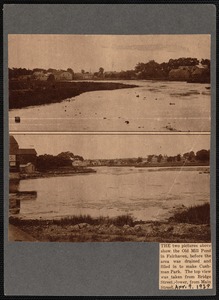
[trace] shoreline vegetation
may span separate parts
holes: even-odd
[[[9,109],[15,109],[24,108],[30,106],[42,105],[56,103],[60,102],[64,100],[73,101],[68,98],[72,98],[86,92],[104,90],[111,90],[127,88],[133,88],[139,86],[131,84],[126,84],[114,82],[87,82],[85,81],[81,82],[77,82],[59,81],[55,82],[45,81],[37,81],[31,80],[27,81],[22,80],[18,81],[9,81]]]
[[[153,60],[146,63],[138,63],[132,70],[120,71],[104,71],[104,68],[100,67],[98,72],[91,73],[81,69],[81,73],[75,73],[70,67],[66,70],[58,70],[50,68],[48,70],[44,69],[36,68],[32,70],[24,68],[17,68],[9,69],[9,109],[15,109],[38,105],[42,105],[60,102],[79,95],[85,92],[101,90],[109,90],[138,87],[138,85],[132,84],[132,80],[169,81],[181,81],[189,83],[195,83],[210,84],[210,60],[204,58],[200,61],[196,58],[187,57],[189,58],[170,59],[168,62],[164,62],[160,64]],[[130,83],[123,83],[115,82],[115,80],[121,80],[130,81]],[[185,94],[189,96],[190,92]]]
[[[176,243],[181,242],[211,242],[210,225],[210,203],[205,203],[201,205],[193,206],[187,208],[184,206],[174,210],[171,217],[163,221],[148,221],[136,220],[130,215],[123,215],[112,218],[106,217],[101,217],[94,218],[88,215],[73,216],[50,220],[46,219],[22,219],[21,217],[9,216],[9,224],[14,226],[25,233],[38,241],[47,242],[47,241],[60,242],[123,242],[127,241],[142,242],[172,242]]]
[[[33,173],[19,173],[19,180],[45,178],[51,177],[66,176],[80,175],[94,173],[98,172],[93,168],[106,167],[123,167],[121,168],[127,167],[144,168],[148,168],[150,172],[163,171],[167,170],[170,171],[176,171],[181,170],[190,171],[192,170],[188,167],[200,167],[198,170],[200,174],[209,174],[210,172],[210,168],[209,163],[203,164],[204,163],[199,163],[175,164],[164,164],[158,163],[160,164],[150,164],[142,166],[131,165],[120,165],[92,166],[92,168],[87,167],[83,167],[71,168],[73,167],[62,168],[54,170],[49,170],[42,172],[36,171]],[[10,173],[10,180],[13,180],[13,173]],[[155,169],[149,169],[151,168],[157,168]],[[17,177],[14,179],[18,179]]]
[[[19,175],[19,179],[29,179],[46,178],[51,177],[66,176],[70,176],[84,174],[96,173],[96,170],[95,170],[91,168],[77,167],[79,168],[66,168],[53,170],[47,171],[42,172],[36,171],[33,173],[20,173]]]

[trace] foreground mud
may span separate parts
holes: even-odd
[[[18,228],[29,235],[26,235],[28,241],[28,236],[31,235],[33,241],[34,240],[45,242],[47,241],[62,242],[123,242],[127,241],[140,242],[170,242],[174,243],[181,242],[185,243],[186,242],[190,243],[197,242],[210,242],[210,225],[199,225],[183,223],[149,222],[144,224],[116,226],[112,224],[96,225],[91,225],[87,223],[81,223],[74,225],[58,225],[50,224],[48,220],[46,225],[45,219],[40,225],[40,223],[31,225],[29,222],[25,226],[25,220]]]

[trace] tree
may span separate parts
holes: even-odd
[[[51,82],[55,81],[55,76],[52,74],[50,74],[47,79],[47,81]]]
[[[195,155],[194,151],[189,151],[191,152],[184,153],[183,156],[186,160],[190,161],[195,160]]]
[[[82,68],[81,73],[84,74],[85,72],[84,68],[83,70]]]
[[[157,162],[160,163],[162,161],[163,157],[161,154],[158,156]]]
[[[53,170],[57,169],[61,167],[72,167],[72,162],[76,159],[84,160],[83,159],[83,157],[79,156],[73,156],[75,155],[71,152],[67,151],[68,152],[62,152],[60,153],[56,156],[45,154],[46,155],[41,155],[37,157],[36,166],[37,169],[43,171],[49,170]]]
[[[151,162],[154,155],[148,155],[147,160],[149,162]]]
[[[206,65],[209,69],[210,67],[210,60],[208,59],[202,59],[201,62],[202,65]]]
[[[142,157],[138,157],[136,162],[139,163],[141,163],[143,161]]]
[[[168,63],[169,67],[172,69],[178,68],[180,66],[195,66],[199,64],[199,60],[196,58],[187,58],[181,57],[183,58],[175,59],[170,59]]]
[[[135,71],[139,73],[138,74],[139,79],[147,79],[156,78],[160,78],[164,77],[164,72],[163,72],[161,67],[159,63],[158,63],[153,60],[152,60],[145,64],[143,63],[138,63],[136,67],[135,66]]]
[[[167,162],[175,162],[175,157],[174,156],[170,156],[167,158]]]
[[[34,67],[33,72],[41,72],[46,73],[47,71],[45,69],[41,68],[35,68]]]
[[[210,159],[210,150],[207,150],[203,149],[199,151],[196,153],[196,159],[200,161],[209,161]]]
[[[73,75],[74,75],[74,71],[70,68],[68,68],[67,71],[68,72],[72,74]]]
[[[177,162],[178,161],[181,161],[181,154],[178,154],[176,157]]]
[[[99,70],[99,74],[102,75],[103,75],[104,71],[104,68],[100,67]]]

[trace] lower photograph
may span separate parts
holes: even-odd
[[[9,161],[9,208],[8,237],[9,241],[56,242],[136,242],[205,243],[211,241],[210,215],[210,134],[204,134],[96,134],[10,134]]]

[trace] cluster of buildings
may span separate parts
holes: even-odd
[[[150,155],[145,158],[135,158],[107,159],[93,159],[85,160],[82,162],[78,162],[78,166],[111,166],[109,165],[118,166],[135,165],[154,164],[159,163],[163,163],[168,162],[168,157],[167,155],[161,156],[154,155]]]
[[[41,71],[36,71],[32,73],[34,74],[28,75],[20,75],[17,80],[32,80],[47,81],[50,76],[53,80],[58,81],[62,81],[81,80],[88,80],[99,79],[110,78],[114,78],[118,77],[120,72],[114,72],[112,71],[103,73],[102,76],[97,75],[96,73],[88,72],[73,73],[68,71],[55,70],[51,72]]]
[[[19,148],[19,145],[14,136],[10,135],[10,139],[9,158],[9,169],[10,173],[16,172],[25,173],[31,173],[35,172],[36,165],[36,161],[37,153],[35,149],[31,148]]]
[[[57,71],[52,72],[36,71],[32,73],[34,74],[28,75],[20,75],[18,78],[18,80],[34,80],[47,81],[50,76],[52,80],[61,81],[69,80],[69,81],[73,79],[73,75],[71,72],[65,71],[61,71],[57,70]]]
[[[174,69],[170,70],[169,75],[169,79],[174,80],[178,80],[187,81],[191,79],[193,79],[195,80],[200,78],[205,75],[205,74],[208,70],[208,66],[206,65],[198,64],[200,65],[192,66],[180,66],[176,69]]]

